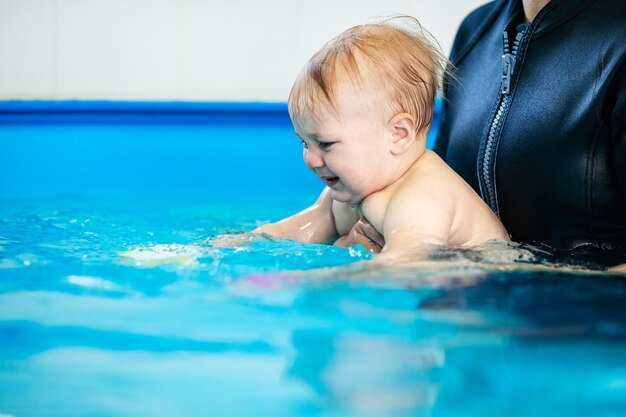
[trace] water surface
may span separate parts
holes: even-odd
[[[568,271],[547,268],[540,255],[521,248],[492,247],[488,254],[477,251],[439,251],[428,265],[405,267],[373,267],[365,262],[372,256],[360,247],[346,249],[256,237],[236,248],[217,247],[211,243],[215,236],[249,231],[262,222],[278,218],[304,206],[300,197],[286,197],[262,206],[241,201],[164,199],[159,201],[109,200],[70,197],[33,200],[4,200],[0,206],[0,416],[209,416],[553,416],[555,411],[568,416],[623,416],[626,403],[626,281],[623,276],[572,268]]]

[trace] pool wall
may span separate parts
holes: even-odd
[[[0,101],[0,199],[31,198],[69,195],[92,196],[158,197],[162,195],[203,195],[208,198],[223,194],[245,197],[252,195],[264,196],[269,193],[306,195],[315,198],[322,188],[321,183],[302,163],[300,140],[294,134],[285,103],[207,102],[128,102],[106,101]],[[435,122],[428,142],[432,142],[436,127]]]

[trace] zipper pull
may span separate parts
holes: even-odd
[[[520,44],[524,36],[525,29],[517,33],[511,52],[510,50],[507,31],[503,31],[503,39],[504,49],[502,57],[502,81],[501,92],[504,96],[510,94],[511,80],[514,70],[516,62],[516,58]]]
[[[502,71],[503,69],[502,78],[501,94],[506,95],[510,94],[511,78],[514,72],[515,60],[515,56],[510,53],[505,53],[502,57]]]

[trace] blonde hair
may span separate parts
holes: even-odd
[[[304,114],[315,116],[321,110],[326,110],[337,116],[336,99],[336,88],[339,81],[341,69],[352,81],[361,82],[366,78],[373,81],[386,98],[384,111],[389,118],[398,113],[408,113],[415,119],[417,132],[428,132],[432,118],[435,98],[441,86],[441,80],[447,61],[433,37],[413,17],[403,16],[390,18],[378,23],[361,25],[350,28],[331,40],[312,56],[300,73],[290,92],[288,103],[289,114],[293,122]],[[406,21],[408,25],[399,26]]]

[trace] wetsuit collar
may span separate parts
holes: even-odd
[[[566,21],[581,13],[597,0],[551,0],[544,8],[540,10],[531,23],[531,27],[533,30],[533,39],[542,36],[556,28]],[[522,0],[503,0],[507,3],[506,8],[506,12],[509,17],[507,20],[507,29],[512,28],[509,26],[519,23],[517,16],[523,13],[522,6]]]

